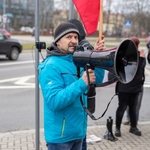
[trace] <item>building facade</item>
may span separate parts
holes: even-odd
[[[1,0],[0,3],[0,15],[6,14],[8,19],[7,20],[6,24],[6,28],[13,28],[14,30],[18,30],[23,26],[34,27],[35,17],[35,0]],[[45,28],[49,25],[46,24],[52,24],[52,15],[51,15],[54,11],[54,0],[39,0],[39,7],[40,13],[39,11],[40,16],[39,17],[41,25],[40,23],[40,26],[44,28]],[[44,19],[43,21],[44,17],[46,17],[45,20]],[[42,22],[44,23],[42,25],[41,21]]]

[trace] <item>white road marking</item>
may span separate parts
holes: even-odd
[[[146,76],[150,76],[150,68],[145,68],[145,74]]]
[[[35,75],[30,75],[32,76],[27,76],[14,78],[8,79],[0,80],[0,84],[2,84],[3,82],[3,84],[11,82],[13,82],[13,84],[14,84],[16,85],[6,86],[4,85],[0,86],[0,89],[12,89],[27,88],[35,88],[35,83],[27,82],[29,79],[34,78],[35,78]]]
[[[12,81],[19,80],[25,78],[34,78],[35,76],[36,75],[31,75],[29,76],[20,77],[12,78],[8,79],[0,80],[0,83],[3,83]]]
[[[21,85],[32,86],[36,85],[33,83],[27,83],[27,82],[29,79],[35,77],[33,76],[34,77],[29,76],[21,78],[14,83],[17,85]]]
[[[6,66],[11,65],[22,64],[35,63],[35,61],[33,59],[32,61],[28,61],[18,62],[14,62],[10,63],[12,62],[8,63],[4,63],[0,64],[0,66]]]
[[[26,89],[35,88],[35,86],[0,86],[0,89]]]
[[[29,75],[31,76],[27,76],[12,78],[8,79],[0,80],[0,89],[21,89],[25,88],[23,89],[30,88],[35,88],[35,83],[33,82],[28,81],[31,79],[34,80],[35,76],[36,75]],[[148,68],[146,70],[145,68],[146,79],[144,85],[144,87],[149,88],[150,88],[150,72]],[[10,83],[11,81],[13,85],[8,85],[9,81]],[[113,86],[115,87],[115,83],[114,85],[110,85],[110,87],[114,87]],[[25,62],[25,63],[29,63],[34,61],[30,61],[29,62]],[[15,63],[11,63],[8,65],[13,64]],[[5,85],[6,83],[7,85]]]

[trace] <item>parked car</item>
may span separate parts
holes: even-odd
[[[11,37],[10,31],[9,33],[6,29],[0,29],[0,33],[1,31],[5,36],[10,37]]]
[[[19,56],[19,55],[22,51],[22,46],[21,42],[15,39],[10,38],[4,35],[3,32],[0,31],[0,55],[6,55],[6,57],[7,57],[11,60],[17,60]]]
[[[25,26],[23,26],[19,29],[21,30],[19,31],[26,32],[32,33],[33,32],[33,28]]]

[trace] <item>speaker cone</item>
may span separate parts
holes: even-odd
[[[120,45],[118,46],[114,61],[115,61],[114,64],[116,74],[119,81],[123,83],[129,83],[134,77],[137,71],[138,65],[138,57],[139,59],[138,55],[138,51],[133,41],[129,39],[124,39],[126,40],[122,41]]]

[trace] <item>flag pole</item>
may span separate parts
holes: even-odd
[[[99,40],[102,40],[103,28],[103,0],[100,0],[100,6],[99,19]]]
[[[72,0],[70,0],[69,11],[69,20],[72,19],[74,19],[74,2],[73,4]]]

